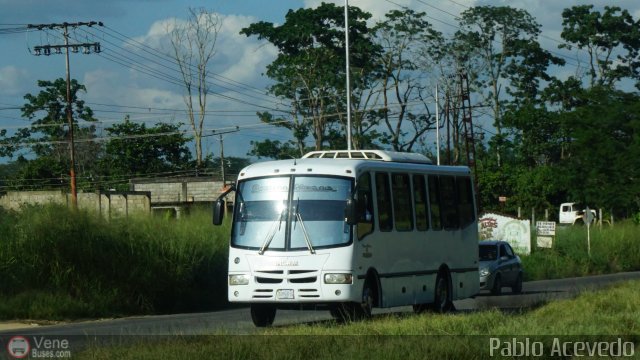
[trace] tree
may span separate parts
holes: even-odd
[[[522,60],[533,59],[534,71],[530,69],[525,72],[528,76],[540,76],[539,70],[546,69],[544,55],[537,43],[537,37],[540,32],[540,26],[526,10],[507,7],[479,6],[463,11],[460,22],[460,29],[455,33],[456,48],[461,49],[467,49],[464,60],[472,65],[468,75],[473,82],[476,90],[491,108],[497,134],[495,138],[498,161],[497,166],[501,166],[501,147],[505,139],[502,132],[503,124],[504,103],[503,86],[513,86],[507,80],[511,77],[515,80],[522,78],[523,74],[519,74],[520,69],[526,68],[529,64]],[[530,56],[533,50],[536,56]],[[521,85],[525,84],[520,80]]]
[[[69,135],[68,122],[66,112],[66,81],[60,78],[52,82],[39,80],[37,85],[43,89],[36,96],[29,93],[24,96],[27,102],[22,108],[22,116],[32,121],[30,128],[19,129],[16,140],[29,143],[32,150],[37,156],[48,156],[53,157],[59,161],[68,161],[69,157],[68,143]],[[78,133],[77,140],[94,137],[95,128],[91,123],[96,121],[90,108],[85,106],[84,101],[78,98],[78,94],[82,91],[86,92],[86,87],[80,84],[74,79],[70,83],[71,95],[72,117]],[[84,150],[80,144],[77,152],[88,152],[89,148]],[[78,165],[82,165],[83,161],[78,161]],[[83,124],[78,120],[84,120]]]
[[[285,22],[280,26],[269,22],[257,22],[242,30],[241,34],[267,40],[277,47],[279,52],[277,57],[267,68],[266,75],[276,82],[269,88],[269,92],[290,102],[291,106],[290,115],[293,119],[290,125],[284,125],[294,132],[300,154],[306,149],[304,137],[310,134],[314,139],[314,149],[318,150],[322,149],[333,126],[340,118],[340,114],[345,107],[345,76],[344,9],[333,4],[324,3],[315,9],[306,9],[290,10],[285,17]],[[369,38],[369,30],[365,22],[371,15],[355,7],[349,7],[349,29],[351,60],[353,68],[366,69],[370,66],[368,61],[376,50]],[[283,120],[282,117],[261,115],[261,120],[267,122],[271,119]]]
[[[630,77],[634,74],[640,89],[640,60],[637,53],[640,49],[640,21],[635,21],[628,11],[615,6],[605,6],[604,14],[594,10],[592,5],[581,5],[565,9],[562,14],[563,20],[563,28],[561,36],[569,44],[560,44],[560,48],[571,48],[575,47],[586,50],[589,59],[587,64],[591,87],[598,85],[605,86],[611,86],[624,77]]]
[[[258,159],[262,158],[281,159],[295,158],[299,155],[299,151],[295,149],[295,144],[291,141],[285,142],[283,143],[278,140],[273,141],[268,139],[263,141],[251,141],[252,149],[246,154],[248,155],[257,157]]]
[[[545,190],[542,198],[546,199],[548,189],[543,182],[548,179],[548,169],[539,169],[552,154],[545,153],[549,149],[538,145],[537,140],[550,141],[554,146],[556,137],[553,116],[548,116],[541,95],[541,82],[550,82],[554,80],[548,73],[548,67],[553,64],[562,65],[563,61],[542,48],[537,40],[541,27],[526,10],[507,7],[479,6],[463,11],[460,23],[461,27],[454,37],[454,48],[459,59],[455,64],[466,64],[466,71],[472,85],[472,91],[482,99],[480,106],[490,106],[496,132],[488,142],[488,149],[478,157],[478,177],[482,191],[507,196],[523,205],[540,206],[546,202],[536,202],[521,186],[528,183],[540,191]],[[485,207],[498,207],[497,198],[493,197],[482,203]]]
[[[584,105],[577,107],[574,111],[564,114],[564,120],[571,133],[572,138],[566,164],[571,183],[570,194],[573,198],[591,205],[613,210],[618,216],[627,216],[640,210],[640,137],[640,96],[636,94],[614,91],[605,86],[597,86],[583,93]]]
[[[425,71],[420,71],[420,58],[441,41],[442,35],[433,29],[430,23],[425,20],[425,13],[404,9],[403,11],[393,10],[386,14],[386,18],[374,27],[376,34],[376,41],[384,51],[379,58],[380,63],[377,71],[381,85],[379,90],[383,99],[382,104],[381,116],[388,132],[388,140],[383,142],[390,144],[395,151],[411,151],[414,146],[427,131],[434,128],[436,120],[432,118],[426,100],[426,87],[423,79]],[[406,123],[411,127],[409,131],[406,127]]]
[[[217,36],[222,24],[217,15],[201,8],[197,9],[189,8],[189,16],[185,23],[174,23],[172,28],[166,29],[170,36],[173,53],[173,57],[178,64],[185,90],[183,98],[186,106],[189,123],[192,129],[195,143],[196,161],[198,167],[202,166],[203,157],[202,146],[203,127],[207,108],[207,96],[210,91],[210,86],[207,80],[209,73],[209,63],[215,54]]]
[[[167,176],[181,170],[189,169],[191,162],[191,154],[187,145],[191,138],[185,137],[184,132],[180,130],[181,124],[175,124],[159,123],[148,129],[144,123],[140,124],[132,122],[126,117],[124,122],[113,126],[106,129],[108,136],[112,138],[106,143],[104,157],[100,160],[100,165],[109,181],[101,187],[114,187],[120,189],[128,189],[128,179],[135,177],[148,176]]]
[[[53,81],[38,80],[38,87],[43,89],[36,95],[29,93],[24,96],[26,102],[21,109],[23,116],[31,121],[31,125],[17,130],[15,134],[8,136],[4,130],[0,134],[4,136],[2,143],[0,155],[12,157],[22,149],[29,149],[37,158],[30,160],[20,156],[19,161],[21,171],[12,177],[14,189],[26,184],[37,188],[37,183],[45,187],[52,186],[59,186],[66,181],[69,175],[70,161],[70,141],[68,121],[66,111],[67,107],[66,94],[66,81],[60,78]],[[91,140],[95,137],[95,130],[93,112],[79,97],[79,93],[87,91],[85,87],[73,79],[70,84],[71,94],[71,109],[74,126],[74,136],[76,147],[75,165],[79,175],[89,176],[95,171],[95,164],[101,153],[101,145]],[[47,179],[47,181],[37,181],[32,184],[32,179]]]

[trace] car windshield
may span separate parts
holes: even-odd
[[[492,261],[497,259],[498,250],[496,245],[479,245],[479,260],[482,261]]]
[[[351,197],[352,179],[333,177],[305,176],[283,176],[276,177],[253,179],[240,182],[238,186],[231,240],[232,246],[258,250],[262,252],[270,250],[311,250],[325,247],[342,246],[351,242],[350,228],[344,221],[345,201]]]

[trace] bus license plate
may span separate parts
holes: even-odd
[[[279,299],[294,299],[294,290],[292,289],[278,289],[276,293],[276,298]]]

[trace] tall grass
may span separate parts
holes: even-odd
[[[107,220],[88,212],[70,210],[63,206],[52,205],[44,207],[27,207],[19,212],[0,211],[0,314],[0,318],[42,318],[53,319],[192,311],[216,309],[226,305],[226,281],[228,227],[212,227],[209,211],[197,211],[180,220],[161,217],[145,216]]]
[[[44,207],[27,207],[19,212],[0,210],[0,319],[44,319],[51,320],[95,317],[213,310],[228,306],[226,295],[227,250],[229,226],[215,227],[211,225],[209,209],[195,211],[180,220],[159,216],[143,216],[106,220],[90,212],[70,210],[62,206],[51,205]],[[640,270],[640,227],[631,222],[601,229],[591,228],[591,258],[587,254],[586,227],[574,227],[558,230],[553,249],[538,250],[529,256],[523,256],[526,280],[532,280],[578,276],[636,270]]]
[[[552,249],[538,249],[530,255],[522,257],[526,280],[535,280],[572,277],[640,270],[640,227],[630,221],[618,223],[614,226],[608,226],[601,228],[592,225],[590,232],[591,254],[589,255],[587,240],[587,228],[583,226],[564,227],[558,228]]]

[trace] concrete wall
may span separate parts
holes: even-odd
[[[205,178],[162,178],[158,179],[131,180],[130,185],[130,189],[134,191],[146,191],[151,193],[151,203],[152,207],[172,205],[180,205],[186,203],[210,203],[215,201],[222,191],[223,185],[222,181],[216,181]],[[227,196],[228,199],[233,199],[233,196]]]
[[[147,192],[97,192],[95,193],[78,193],[77,196],[79,209],[94,211],[99,213],[106,217],[126,216],[133,213],[149,213],[151,208],[151,195]],[[62,191],[10,191],[0,197],[0,207],[13,210],[18,210],[25,205],[41,205],[53,203],[56,204],[69,205],[72,203],[70,194]]]

